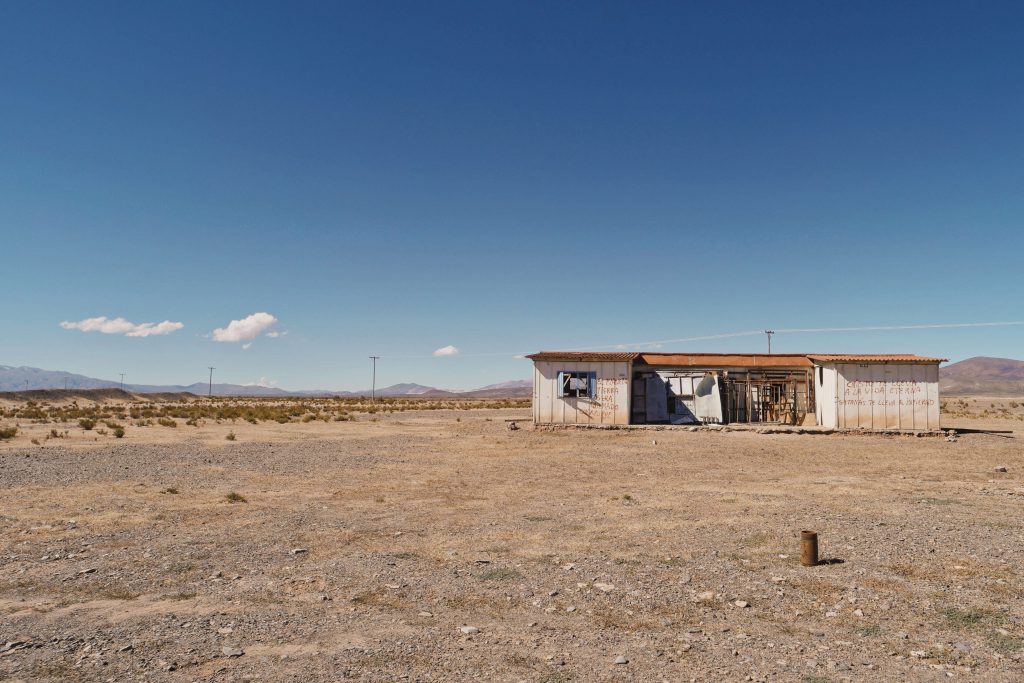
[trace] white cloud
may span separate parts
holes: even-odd
[[[272,388],[278,386],[278,381],[263,376],[256,382],[250,383],[244,386],[253,386],[267,388]]]
[[[435,350],[432,356],[439,357],[454,356],[459,354],[459,349],[453,345],[449,345]]]
[[[242,349],[244,350],[248,350],[252,345],[252,342],[248,342],[248,343],[242,345]]]
[[[166,320],[159,323],[133,323],[121,317],[111,319],[104,316],[100,316],[75,322],[65,321],[61,322],[60,326],[65,329],[75,329],[85,332],[100,332],[106,334],[120,334],[131,337],[143,337],[165,335],[169,334],[184,327],[183,323]]]
[[[277,332],[271,329],[279,321],[272,315],[265,312],[258,312],[239,320],[232,320],[226,327],[213,330],[212,337],[214,341],[223,342],[234,342],[251,341],[265,332],[268,336],[279,336]]]

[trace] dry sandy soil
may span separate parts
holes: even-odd
[[[68,423],[69,438],[30,444],[54,425],[35,425],[0,448],[0,680],[305,681],[336,680],[659,681],[1023,680],[1024,646],[1023,421],[950,415],[951,426],[1017,429],[1015,435],[965,434],[958,438],[763,434],[740,432],[540,430],[507,431],[505,418],[526,418],[526,410],[435,410],[360,418],[351,422],[129,428],[125,439],[98,438]],[[825,565],[801,567],[797,534],[805,528],[818,530]]]

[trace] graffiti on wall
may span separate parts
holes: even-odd
[[[845,383],[845,394],[846,398],[838,400],[838,405],[873,406],[929,406],[935,404],[935,399],[926,398],[927,394],[927,386],[925,382],[911,381],[882,381],[878,382],[851,380]]]

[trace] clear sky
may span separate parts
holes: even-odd
[[[369,385],[370,353],[379,355],[378,384],[406,381],[460,389],[529,376],[529,363],[512,356],[541,349],[571,349],[753,330],[1024,320],[1024,2],[591,2],[204,2],[6,2],[0,13],[0,257],[4,290],[0,364],[37,366],[141,383],[187,383],[205,379],[208,364],[229,383],[275,382],[287,388],[361,389]],[[1024,358],[1024,326],[891,331],[778,334],[776,351],[914,352],[960,359],[977,354]],[[664,344],[663,350],[762,351],[763,336]]]

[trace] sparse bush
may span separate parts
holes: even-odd
[[[179,494],[179,490],[177,488],[173,487],[169,487],[161,491],[161,493],[168,494]]]
[[[248,503],[247,499],[239,493],[232,491],[226,495],[226,500],[230,503]]]
[[[80,428],[86,431],[90,431],[94,428],[96,424],[95,420],[87,418],[83,418],[78,421]]]
[[[113,435],[117,438],[123,438],[125,435],[125,431],[123,427],[119,426],[113,428]]]
[[[159,418],[157,421],[158,424],[165,427],[175,428],[178,426],[176,421],[171,418]]]
[[[236,440],[236,436],[234,432],[232,431],[225,436],[226,440],[230,441],[234,441]]]
[[[33,438],[29,441],[33,444],[38,446],[42,446],[37,438]]]
[[[0,429],[0,440],[7,440],[13,438],[16,434],[18,430],[17,427],[5,427]]]

